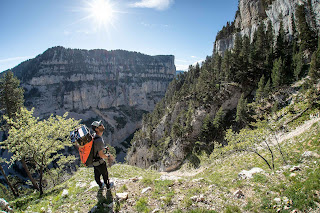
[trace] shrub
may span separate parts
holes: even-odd
[[[135,207],[138,212],[143,212],[147,213],[151,210],[148,208],[147,198],[140,198],[136,203]]]

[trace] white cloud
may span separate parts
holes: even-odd
[[[150,28],[161,28],[159,27],[164,28],[165,28],[165,29],[170,27],[170,25],[164,24],[151,24],[143,22],[139,23],[145,27]]]
[[[176,70],[180,70],[187,71],[189,66],[189,65],[176,64]]]
[[[193,63],[192,65],[195,66],[198,62],[200,66],[202,63],[203,61],[204,63],[204,59],[200,59],[202,60],[199,60]]]
[[[151,8],[159,10],[165,10],[169,8],[174,1],[175,0],[141,0],[138,2],[136,2],[130,5],[132,7],[149,8]]]
[[[145,27],[151,27],[153,25],[143,22],[141,22],[141,26],[142,25]]]
[[[66,30],[64,30],[63,34],[67,36],[68,36],[72,33],[70,31]]]
[[[203,61],[204,63],[204,59],[198,60],[197,61],[191,60],[176,59],[175,61],[178,62],[175,66],[176,66],[176,70],[179,70],[188,71],[188,69],[190,65],[195,66],[196,66],[197,63],[199,63],[200,67]]]
[[[34,57],[32,56],[24,56],[22,57],[17,57],[2,59],[0,59],[0,63],[6,63],[14,61],[19,61],[28,59]]]
[[[28,59],[33,58],[35,57],[33,56],[24,56],[20,57],[14,57],[10,58],[0,59],[0,72],[4,71],[8,69],[10,69],[14,67],[20,63]]]

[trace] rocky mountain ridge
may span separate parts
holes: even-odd
[[[283,27],[288,37],[293,37],[292,21],[294,21],[297,26],[296,9],[296,5],[305,5],[307,16],[307,21],[310,26],[315,29],[319,28],[320,24],[320,6],[318,0],[275,0],[270,4],[266,6],[266,0],[239,0],[238,10],[236,13],[234,21],[234,28],[238,31],[227,36],[216,40],[214,44],[214,51],[221,54],[226,50],[234,48],[235,39],[238,34],[242,36],[246,35],[252,38],[254,33],[257,29],[260,23],[263,22],[267,27],[267,24],[270,20],[274,30],[274,34],[277,35],[279,31],[280,26],[280,22],[283,21]]]
[[[164,95],[168,85],[175,75],[174,56],[170,55],[149,56],[140,53],[121,50],[115,50],[111,51],[103,50],[93,50],[67,49],[63,47],[54,47],[47,50],[35,58],[22,63],[11,70],[21,81],[21,85],[25,90],[25,106],[35,108],[35,115],[44,118],[53,114],[62,115],[65,111],[70,112],[68,116],[78,119],[82,119],[84,124],[89,126],[93,120],[103,120],[107,129],[104,135],[106,142],[113,146],[118,147],[118,151],[127,149],[120,144],[135,131],[141,124],[142,114],[151,111],[155,105]]]

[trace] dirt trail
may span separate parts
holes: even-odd
[[[320,118],[318,117],[314,118],[313,118],[307,121],[302,125],[291,131],[287,133],[281,133],[276,136],[278,138],[279,142],[280,143],[288,139],[292,138],[301,134],[307,130],[315,123],[320,121]],[[179,170],[171,172],[161,172],[160,174],[164,176],[175,177],[191,177],[196,175],[202,172],[206,169],[205,167],[201,167],[201,168],[191,170],[191,169],[187,171],[185,170]],[[275,146],[276,142],[276,141],[274,140],[272,141]]]
[[[183,170],[179,170],[171,172],[160,172],[161,175],[175,177],[189,177],[194,176],[202,172],[207,168],[204,167],[202,167],[197,169]]]
[[[286,140],[294,137],[299,135],[307,130],[315,123],[320,121],[320,118],[318,117],[314,118],[313,118],[307,121],[302,125],[296,128],[296,129],[285,134],[282,134],[278,136],[279,140],[280,143]]]

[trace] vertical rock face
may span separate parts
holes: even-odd
[[[239,3],[239,12],[241,13],[237,13],[237,15],[235,19],[235,26],[240,29],[243,30],[259,23],[260,19],[266,15],[263,5],[261,0],[240,0]]]
[[[296,5],[305,5],[308,24],[314,28],[319,28],[320,24],[320,4],[319,0],[311,0],[311,10],[308,4],[308,0],[275,0],[269,5],[264,5],[265,0],[239,0],[239,8],[237,12],[235,17],[234,24],[235,29],[238,29],[237,32],[224,38],[216,40],[214,47],[215,51],[221,54],[226,50],[233,48],[235,37],[237,33],[250,36],[252,38],[254,33],[258,27],[258,26],[262,21],[267,25],[268,21],[271,21],[274,31],[275,35],[279,33],[280,22],[282,19],[284,29],[288,36],[293,35],[292,26],[292,20],[297,21],[295,15]],[[313,23],[311,14],[314,14],[315,23]]]
[[[70,116],[78,119],[82,119],[84,123],[90,126],[91,122],[98,119],[104,120],[107,130],[104,135],[107,142],[112,145],[121,147],[119,143],[123,141],[141,125],[142,114],[152,110],[157,102],[163,97],[170,81],[174,78],[176,70],[174,63],[174,56],[150,56],[139,53],[120,50],[111,51],[101,50],[92,50],[66,49],[62,47],[55,47],[49,49],[42,54],[31,60],[24,62],[13,69],[14,73],[21,81],[21,83],[25,90],[25,99],[27,107],[35,107],[35,115],[44,118],[52,114],[57,114],[61,115],[65,112],[70,112]]]

